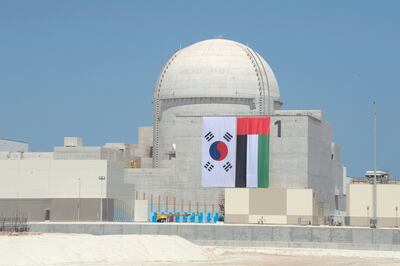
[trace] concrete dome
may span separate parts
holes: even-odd
[[[278,83],[270,67],[262,57],[246,45],[234,41],[223,39],[212,39],[199,42],[178,51],[169,59],[161,71],[156,85],[154,97],[155,101],[162,99],[188,99],[181,104],[189,102],[193,104],[206,102],[208,97],[209,103],[225,103],[223,97],[228,104],[234,103],[242,104],[252,99],[253,107],[258,110],[259,114],[271,114],[274,108],[280,106],[280,97]]]
[[[156,84],[154,98],[153,163],[155,167],[163,166],[162,162],[168,159],[175,152],[172,148],[178,140],[187,139],[188,143],[177,148],[176,152],[184,157],[189,156],[196,158],[200,156],[197,145],[201,142],[201,116],[233,116],[244,115],[248,116],[269,115],[276,109],[280,107],[280,98],[278,85],[275,77],[271,69],[264,59],[249,47],[234,41],[222,39],[212,39],[199,42],[178,51],[169,59],[161,71]],[[191,149],[191,154],[183,155]],[[192,151],[196,151],[195,156]]]

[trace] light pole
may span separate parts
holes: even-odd
[[[105,179],[105,176],[98,176],[98,178],[100,182],[100,211],[99,220],[102,221],[103,221],[103,204],[102,200],[103,186],[102,181],[106,180]]]
[[[79,222],[80,220],[80,206],[81,190],[81,178],[78,178],[78,199],[77,212],[77,216]]]
[[[370,220],[369,213],[370,206],[366,206],[367,214],[367,225]]]
[[[377,116],[376,107],[376,103],[374,100],[373,104],[374,108],[374,173],[373,192],[373,217],[370,221],[370,227],[372,228],[376,228],[377,222],[377,178],[376,174],[377,162]]]
[[[396,215],[396,226],[398,229],[398,206],[395,207]]]

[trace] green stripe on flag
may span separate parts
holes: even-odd
[[[268,188],[269,186],[269,135],[263,134],[258,136],[258,187],[261,188]]]

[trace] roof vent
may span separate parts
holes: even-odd
[[[82,138],[78,137],[64,137],[64,147],[79,147],[83,146],[83,143]]]

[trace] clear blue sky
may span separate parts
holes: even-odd
[[[373,167],[373,120],[372,101],[378,102],[378,166],[389,170],[400,178],[399,143],[400,128],[399,109],[400,89],[399,85],[400,67],[400,1],[191,1],[141,1],[1,1],[0,7],[0,137],[28,141],[32,151],[51,151],[53,146],[62,145],[64,136],[83,136],[85,145],[101,145],[106,142],[136,142],[137,126],[152,125],[152,102],[153,89],[159,70],[172,53],[178,49],[198,41],[220,36],[247,44],[260,53],[270,64],[277,76],[285,109],[322,109],[333,128],[333,138],[342,147],[342,159],[350,175],[361,176],[365,170]]]

